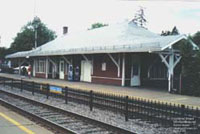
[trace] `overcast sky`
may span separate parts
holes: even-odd
[[[176,25],[180,32],[186,34],[193,34],[199,30],[200,32],[200,1],[187,2],[183,1],[151,1],[152,2],[144,1],[135,1],[127,0],[129,1],[106,0],[0,0],[0,32],[1,40],[0,47],[4,46],[9,47],[13,39],[20,30],[22,26],[26,24],[33,19],[34,15],[36,15],[51,29],[55,31],[59,37],[62,33],[62,26],[69,26],[69,32],[77,32],[85,30],[89,28],[92,23],[99,22],[110,24],[122,21],[126,19],[130,20],[133,18],[136,11],[141,6],[145,8],[145,12],[148,23],[147,24],[147,28],[151,31],[157,33],[161,33],[162,30],[170,30]]]

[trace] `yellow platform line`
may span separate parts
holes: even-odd
[[[14,120],[6,115],[2,113],[0,113],[0,116],[7,120],[8,121],[15,125],[22,130],[28,134],[35,134],[35,133],[25,127],[18,122]]]
[[[159,102],[159,103],[175,105],[177,106],[184,105],[187,107],[193,108],[196,109],[196,108],[200,109],[200,106],[195,105],[191,104],[187,104],[176,102],[173,100],[174,101],[170,101],[155,99],[149,98],[132,95],[128,97],[142,100],[148,100],[154,102]],[[59,86],[63,88],[67,86],[67,87],[72,88],[83,90],[83,91],[86,90],[86,91],[91,90],[90,88],[78,86],[76,84],[76,86],[68,84],[64,84],[66,86],[63,86],[63,84],[53,84],[56,86]],[[102,92],[104,91],[98,91],[92,90],[95,92],[101,93],[105,93],[113,95],[113,94],[116,95],[128,96],[126,95],[128,94],[117,94],[119,93],[115,94],[112,91]],[[47,82],[41,81],[43,82],[36,80],[38,79],[30,79],[32,80],[26,79],[26,78],[23,80],[27,81],[31,81],[31,80],[39,83],[44,84],[51,84],[51,82]],[[9,76],[1,75],[3,77],[8,78],[19,79],[20,81],[20,78],[12,77],[14,76]]]

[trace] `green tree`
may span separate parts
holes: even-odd
[[[196,32],[192,37],[192,39],[194,42],[195,43],[200,47],[200,31]]]
[[[166,36],[171,35],[171,31],[162,31],[161,34],[161,36]]]
[[[144,11],[144,9],[145,8],[141,7],[140,8],[136,13],[134,17],[134,19],[132,19],[132,23],[133,22],[137,25],[142,27],[146,27],[145,26],[147,22]]]
[[[93,29],[102,27],[107,26],[109,25],[107,24],[105,24],[97,22],[97,23],[92,24],[91,26],[92,27],[87,30],[92,30]]]
[[[190,42],[188,40],[187,42],[182,44],[180,50],[181,50],[182,60],[182,66],[183,86],[182,93],[184,94],[196,96],[200,96],[200,51],[198,50],[194,50]]]
[[[0,60],[3,61],[4,61],[5,57],[5,56],[7,53],[7,49],[4,47],[0,47]]]
[[[172,30],[171,35],[179,35],[179,32],[177,28],[176,27],[175,25],[174,28]]]
[[[24,26],[21,29],[21,30],[14,39],[14,40],[11,44],[11,46],[9,50],[9,53],[13,53],[14,52],[30,50],[36,46],[34,45],[35,39],[35,33],[34,26],[36,22],[35,21],[29,22]],[[46,27],[46,25],[44,23],[43,24],[39,18],[37,21],[38,26],[37,29],[37,46],[40,46],[56,38],[55,32]]]
[[[179,32],[176,26],[174,26],[172,30],[173,31],[167,31],[169,30],[165,31],[162,31],[161,34],[162,36],[175,35],[179,35]]]

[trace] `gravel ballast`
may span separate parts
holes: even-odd
[[[21,93],[20,89],[16,88],[11,89],[9,86],[2,87],[4,86],[0,85],[0,90],[3,90],[8,91],[14,93],[18,95],[21,95],[31,99],[36,100],[40,102],[60,108],[65,110],[79,114],[105,123],[125,129],[140,134],[172,134],[179,133],[173,128],[165,128],[161,126],[158,124],[151,124],[141,120],[142,119],[129,119],[127,123],[125,120],[125,118],[122,114],[106,110],[95,108],[93,108],[93,111],[90,111],[90,108],[86,105],[70,102],[69,101],[66,105],[64,99],[52,97],[50,95],[49,99],[46,99],[46,96],[41,94],[36,93],[35,92],[34,97],[31,92],[24,90]]]

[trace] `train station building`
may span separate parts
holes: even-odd
[[[122,86],[133,86],[156,87],[166,88],[170,92],[174,89],[180,88],[181,58],[179,47],[188,39],[185,35],[162,36],[158,34],[153,33],[146,29],[138,26],[135,23],[126,21],[126,22],[111,25],[78,33],[67,33],[68,29],[65,26],[63,35],[35,49],[28,51],[18,52],[13,54],[7,55],[7,59],[17,62],[19,67],[20,67],[26,62],[32,65],[32,74],[34,77],[47,78],[82,81],[103,84],[108,84]],[[191,45],[197,50],[197,46],[190,40]]]

